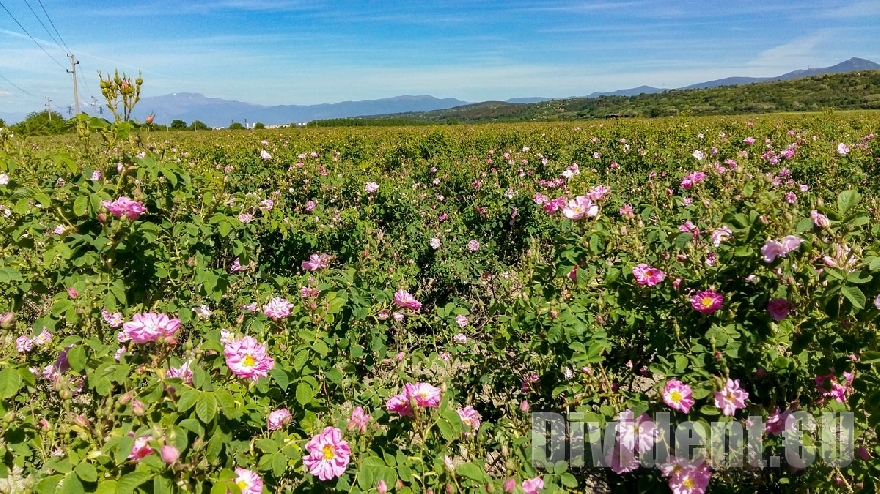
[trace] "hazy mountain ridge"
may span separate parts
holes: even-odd
[[[268,125],[331,119],[400,114],[409,114],[477,105],[525,105],[551,101],[608,96],[635,96],[661,93],[669,90],[643,85],[634,88],[605,92],[594,92],[586,96],[561,98],[539,97],[512,98],[505,101],[487,101],[479,103],[471,103],[453,98],[438,98],[428,95],[406,95],[389,98],[308,105],[287,105],[265,106],[239,101],[208,97],[198,93],[183,92],[142,98],[135,109],[133,118],[142,121],[149,114],[154,114],[157,122],[167,124],[176,119],[189,123],[198,120],[212,127],[227,127],[233,122],[252,124],[259,122]],[[880,64],[864,59],[855,57],[829,67],[797,70],[774,77],[757,78],[751,77],[731,77],[693,84],[679,89],[700,89],[781,80],[789,80],[816,75],[880,69]],[[0,117],[10,124],[23,120],[27,115],[13,112],[0,112]]]

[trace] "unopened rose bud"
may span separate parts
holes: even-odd
[[[555,319],[558,317],[558,311],[557,311],[554,309],[553,309],[549,311],[549,314],[550,318]]]
[[[719,351],[715,351],[714,356],[716,360],[721,360],[722,358],[722,353]]]
[[[74,422],[78,425],[84,428],[88,429],[90,426],[88,419],[84,416],[80,414],[74,417]]]
[[[132,396],[131,392],[127,392],[119,398],[119,402],[123,405],[127,404],[131,401],[132,397]]]
[[[520,409],[523,413],[527,413],[529,411],[530,407],[529,403],[527,400],[523,400],[520,405]]]
[[[161,459],[167,464],[173,464],[178,460],[179,456],[179,451],[173,446],[167,445],[163,445],[160,451]]]
[[[144,404],[140,401],[135,399],[132,403],[132,412],[137,416],[143,416],[146,410]]]
[[[516,487],[516,482],[513,478],[510,478],[506,479],[503,486],[506,493],[513,493]]]
[[[764,368],[760,367],[756,370],[756,376],[759,378],[763,378],[766,374],[766,372]]]
[[[64,400],[69,400],[72,396],[72,394],[70,390],[65,389],[61,389],[60,391],[59,389],[59,396]]]
[[[71,287],[67,289],[67,292],[70,298],[74,299],[78,298],[78,293],[76,289],[72,287]]]
[[[384,480],[380,480],[377,485],[377,490],[378,494],[386,494],[388,490],[387,484]]]
[[[152,124],[154,120],[154,116],[152,115],[148,115],[145,119],[145,123],[149,125],[151,125]]]
[[[105,213],[102,212],[97,215],[99,222],[104,223],[107,221],[107,217]]]

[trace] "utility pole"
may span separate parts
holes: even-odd
[[[68,115],[71,116],[72,116],[73,108],[72,106],[68,105]]]
[[[76,114],[79,115],[80,111],[79,106],[78,92],[77,83],[76,66],[80,63],[75,60],[75,56],[72,54],[68,56],[71,60],[71,65],[72,69],[66,72],[73,74],[73,80],[74,102],[76,110]]]
[[[46,98],[46,105],[48,117],[50,122],[51,122],[51,102],[52,100],[47,97]]]

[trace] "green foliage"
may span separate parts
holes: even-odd
[[[232,122],[228,128],[230,130],[244,130],[244,125],[239,122]]]
[[[170,129],[175,130],[186,130],[187,128],[187,124],[184,120],[174,119],[170,125]]]
[[[50,112],[44,111],[42,112],[33,112],[28,115],[25,120],[17,123],[9,129],[14,133],[25,136],[44,136],[61,134],[68,131],[71,127],[60,113],[54,111]]]
[[[713,465],[710,492],[846,492],[876,488],[880,399],[877,296],[880,292],[880,197],[874,178],[880,153],[873,114],[834,114],[800,117],[625,119],[582,124],[453,125],[361,129],[333,128],[158,134],[129,123],[77,117],[77,136],[5,140],[0,159],[0,373],[0,473],[36,492],[236,492],[239,467],[260,474],[269,492],[376,492],[383,481],[392,492],[502,492],[508,477],[517,483],[540,476],[547,492],[583,492],[595,486],[618,492],[663,492],[668,481],[653,467],[616,475],[611,469],[534,464],[530,410],[581,414],[600,426],[617,420],[621,412],[670,413],[675,421],[744,423],[748,416],[767,420],[776,409],[855,413],[855,443],[871,455],[839,467],[820,461],[806,469],[744,469]],[[338,428],[352,455],[337,477],[323,482],[304,468],[308,442],[327,428]],[[229,340],[246,336],[264,345],[273,367],[254,379],[236,375]],[[148,312],[179,320],[179,329],[150,342],[120,341],[118,325]],[[406,418],[389,410],[388,400],[416,381],[437,386],[439,398]],[[573,221],[536,203],[536,193],[552,198],[593,195],[597,215]],[[745,408],[725,417],[713,399],[729,377],[749,393]],[[696,404],[686,412],[670,409],[661,394],[672,378],[691,386]],[[722,307],[709,315],[693,310],[693,293],[710,289],[724,295]],[[767,263],[763,246],[793,234],[804,242]],[[632,272],[641,263],[666,273],[656,286],[640,286]],[[127,217],[106,204],[125,195],[146,211]],[[767,432],[760,454],[785,456],[781,437]],[[776,321],[767,310],[775,298],[792,303],[790,314]],[[358,405],[372,416],[363,431],[348,422]],[[287,408],[292,418],[270,430],[269,411]],[[844,388],[840,402],[816,381],[819,375]],[[469,405],[483,418],[476,432],[461,417]],[[394,300],[405,289],[422,303],[418,310]],[[291,302],[286,316],[266,310],[275,298]],[[698,170],[705,177],[687,186],[682,179]],[[328,265],[307,271],[312,254]],[[179,457],[163,459],[162,448],[173,447]]]

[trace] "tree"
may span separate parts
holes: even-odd
[[[230,130],[243,130],[244,128],[243,124],[242,124],[239,122],[233,122],[229,127]]]
[[[194,120],[190,125],[188,129],[197,131],[200,130],[209,130],[209,127],[203,122],[198,120]]]
[[[265,129],[265,125],[261,122],[258,122],[254,124],[254,129]]]
[[[176,119],[172,121],[170,128],[173,130],[186,130],[187,128],[187,123],[182,120]]]
[[[52,135],[64,133],[69,128],[61,113],[52,111],[51,114],[45,110],[40,112],[33,112],[29,114],[25,120],[14,125],[11,129],[13,132],[22,135]]]
[[[6,124],[5,122],[1,117],[0,120],[0,128],[4,128],[8,126]]]

